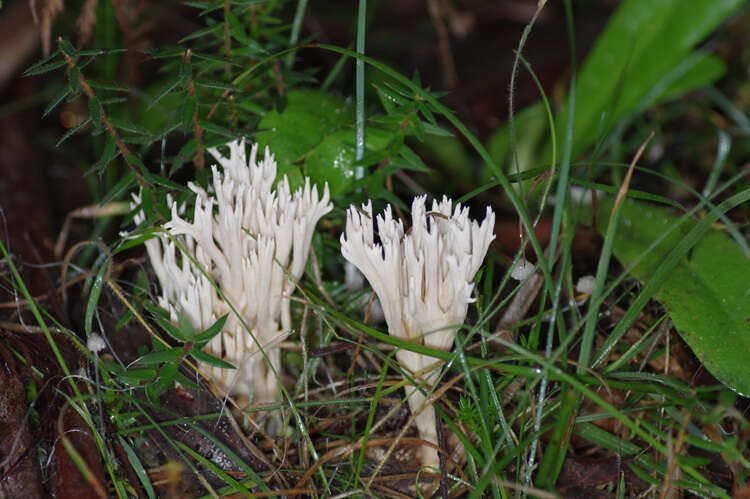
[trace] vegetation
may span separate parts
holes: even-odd
[[[571,66],[562,93],[543,87],[525,50],[546,1],[539,2],[519,41],[510,78],[509,120],[482,138],[443,103],[444,95],[366,53],[367,0],[350,11],[354,37],[349,48],[306,37],[302,20],[321,5],[277,0],[190,1],[180,4],[200,26],[175,43],[135,50],[138,16],[124,23],[121,1],[82,2],[76,46],[68,26],[78,15],[70,8],[57,20],[60,33],[48,55],[25,72],[49,77],[46,116],[67,103],[77,103],[83,115],[54,146],[63,151],[72,140],[89,148],[86,176],[93,205],[70,216],[97,218],[89,238],[71,247],[60,241],[62,295],[72,320],[55,315],[48,300],[33,296],[5,244],[2,278],[22,299],[62,373],[64,401],[57,424],[63,449],[90,488],[101,496],[379,496],[553,497],[602,491],[618,497],[729,497],[745,488],[749,472],[747,398],[750,394],[750,210],[746,139],[750,126],[739,96],[724,93],[721,78],[733,71],[707,41],[732,16],[748,15],[740,0],[659,1],[621,1],[580,65],[572,1],[564,1]],[[144,255],[144,241],[172,237],[163,228],[176,204],[192,217],[196,200],[187,182],[209,188],[214,159],[208,151],[238,139],[269,148],[292,189],[311,183],[329,188],[333,210],[319,220],[306,266],[292,299],[292,328],[281,342],[280,402],[260,405],[224,390],[196,372],[197,365],[230,366],[202,350],[238,312],[232,303],[216,322],[198,330],[182,315],[161,308],[159,282]],[[453,195],[479,217],[489,205],[520,234],[509,250],[498,240],[474,280],[473,302],[449,352],[391,335],[377,315],[374,292],[347,279],[340,241],[348,208],[371,201],[379,214],[388,203],[408,227],[408,208],[427,184],[431,198]],[[406,350],[440,363],[436,383],[423,393],[436,412],[440,468],[422,468],[417,455],[421,445],[406,396],[421,379],[398,360]],[[681,135],[680,121],[689,112],[713,113],[718,125]],[[518,111],[514,100],[521,74],[538,87],[539,101]],[[129,85],[118,81],[123,66],[135,62],[151,67],[154,76]],[[90,454],[63,429],[67,409],[94,443]],[[34,360],[8,335],[3,346],[34,370]],[[282,428],[272,436],[257,422],[278,411]],[[25,383],[31,407],[38,402],[33,389],[51,375],[42,369],[37,381]],[[535,270],[517,282],[511,271],[529,260]],[[323,70],[306,60],[312,53],[334,62]],[[679,145],[696,164],[669,155]],[[575,284],[593,274],[593,288]]]

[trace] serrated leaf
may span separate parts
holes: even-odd
[[[184,83],[185,80],[182,78],[178,78],[168,82],[157,92],[155,98],[148,104],[147,110],[152,108],[154,106],[159,102],[167,95],[171,93],[176,87]]]
[[[184,107],[183,105],[182,122],[183,130],[187,133],[191,133],[193,129],[192,124],[193,115],[196,108],[197,102],[196,97],[188,97],[185,102]]]
[[[223,24],[217,24],[219,23],[213,25],[194,32],[186,36],[179,41],[180,45],[188,41],[210,34],[218,35],[222,33],[223,29]]]
[[[213,88],[223,90],[233,90],[236,88],[230,84],[216,80],[204,79],[195,79],[194,81],[195,85],[207,88]]]
[[[403,145],[399,152],[399,157],[393,161],[393,164],[401,168],[427,173],[430,170],[416,153],[407,146]]]
[[[107,117],[111,125],[118,129],[129,132],[142,135],[152,135],[151,131],[137,124],[130,121],[112,117]]]
[[[59,147],[63,143],[82,128],[87,125],[91,122],[91,118],[87,116],[87,118],[83,120],[78,124],[67,131],[58,141],[55,145],[55,147]]]
[[[47,56],[38,61],[30,67],[25,70],[23,74],[24,76],[28,76],[32,74],[38,74],[32,72],[37,70],[42,67],[49,64],[53,59],[57,57],[60,53],[59,49],[51,53]],[[66,62],[63,58],[61,63],[65,64]]]
[[[179,47],[173,47],[146,49],[142,51],[145,54],[154,59],[167,58],[176,57],[180,57],[184,56],[185,52],[185,48]]]
[[[87,83],[93,88],[97,88],[106,90],[121,91],[130,91],[130,88],[123,84],[111,82],[88,80]]]
[[[79,90],[80,84],[80,70],[76,67],[72,67],[68,74],[68,84],[71,91],[76,92]]]
[[[102,199],[100,202],[102,205],[114,200],[120,199],[120,198],[130,187],[136,181],[135,174],[132,170],[129,170],[110,190]]]
[[[238,133],[209,121],[199,121],[199,125],[204,129],[209,132],[228,138],[232,140],[236,139]]]
[[[52,71],[61,67],[67,64],[67,61],[61,60],[46,64],[33,66],[33,67],[28,69],[24,74],[24,76],[32,76],[46,73]]]
[[[230,33],[234,39],[243,44],[246,44],[248,39],[243,25],[240,21],[231,10],[224,13],[230,26]]]
[[[677,330],[709,371],[725,385],[745,396],[750,395],[750,364],[747,359],[750,346],[750,259],[731,238],[721,231],[711,230],[704,235],[668,275],[654,296],[667,310]],[[639,281],[647,282],[670,252],[680,244],[683,238],[696,223],[693,219],[684,221],[676,230],[670,231],[679,221],[670,211],[643,203],[627,201],[621,205],[622,217],[614,245],[614,254]],[[605,230],[608,211],[613,203],[611,199],[601,202],[599,231]],[[663,240],[651,250],[646,251],[656,240],[666,234]]]
[[[90,116],[92,120],[94,127],[98,130],[102,128],[102,119],[101,121],[102,111],[101,106],[98,99],[94,98],[93,99],[89,99],[88,104]]]
[[[116,142],[113,137],[109,136],[103,152],[101,158],[84,173],[84,175],[88,175],[94,172],[102,172],[112,160],[120,154],[119,148],[117,150]]]
[[[69,86],[64,86],[58,94],[53,98],[45,109],[42,117],[46,117],[51,111],[71,93]]]
[[[61,50],[65,54],[73,60],[76,56],[76,52],[73,46],[66,40],[61,38],[58,43]]]

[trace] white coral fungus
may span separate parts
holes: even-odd
[[[428,347],[444,351],[452,348],[456,328],[464,322],[468,306],[472,302],[473,278],[479,269],[494,235],[494,212],[488,207],[484,221],[480,224],[469,219],[468,208],[457,204],[451,214],[452,201],[444,196],[441,202],[433,201],[432,211],[427,212],[425,206],[426,196],[414,198],[412,205],[412,228],[405,234],[402,221],[393,219],[390,205],[376,218],[380,243],[375,243],[372,207],[370,201],[359,210],[353,206],[348,209],[345,233],[341,238],[342,255],[363,273],[380,299],[390,334],[401,339],[423,343]],[[422,440],[437,444],[434,409],[423,406],[426,398],[423,392],[411,387],[406,390],[410,408],[417,416],[415,421]],[[429,369],[435,362],[434,358],[402,349],[397,352],[397,357],[402,366],[414,373],[420,372],[423,391],[429,393],[429,388],[436,380],[438,372]],[[424,445],[421,451],[423,465],[438,467],[437,451]]]
[[[212,168],[213,183],[208,192],[191,182],[188,186],[196,195],[193,221],[184,219],[176,203],[170,201],[172,209],[171,220],[163,227],[186,248],[189,257],[178,251],[174,242],[163,234],[146,242],[147,251],[162,289],[159,305],[170,311],[173,320],[177,320],[178,312],[186,316],[197,331],[207,328],[223,315],[229,313],[224,329],[207,344],[206,351],[235,365],[236,371],[206,365],[202,366],[223,388],[236,395],[252,395],[254,402],[263,403],[277,400],[278,379],[259,353],[258,345],[262,346],[277,373],[280,367],[280,353],[277,344],[291,328],[290,297],[304,269],[315,226],[320,218],[332,209],[327,184],[321,197],[306,177],[305,186],[292,193],[286,177],[277,183],[275,192],[271,190],[276,174],[276,162],[267,147],[262,161],[256,161],[258,145],[253,145],[248,162],[243,141],[228,143],[229,157],[223,157],[216,148],[209,151],[223,167],[221,172],[214,164]],[[139,224],[145,217],[141,212],[134,219]],[[227,300],[221,298],[211,279]],[[201,266],[196,268],[190,256]],[[230,302],[239,315],[232,312]]]

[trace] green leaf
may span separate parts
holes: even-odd
[[[215,357],[201,350],[196,346],[189,352],[196,359],[209,365],[227,369],[235,369],[235,366],[225,361]]]
[[[184,83],[185,80],[182,78],[177,78],[167,82],[156,92],[155,96],[146,109],[150,109],[154,106],[160,101],[167,95],[171,93],[175,88]]]
[[[227,11],[225,14],[230,26],[230,33],[233,38],[243,44],[247,44],[248,38],[243,25],[233,12]]]
[[[186,315],[182,312],[178,310],[177,312],[178,320],[178,324],[181,330],[185,336],[189,341],[194,341],[195,337],[195,330],[192,324]]]
[[[76,93],[79,89],[80,83],[80,70],[76,67],[72,67],[68,74],[68,82],[70,90]]]
[[[107,270],[107,261],[100,268],[94,280],[89,297],[85,313],[84,330],[87,337],[91,335],[92,329],[93,316],[96,311],[104,280],[104,275]]]
[[[147,369],[130,369],[120,374],[120,379],[127,383],[131,385],[140,385],[142,382],[149,381],[156,377],[156,370],[149,368]]]
[[[518,161],[519,172],[516,172],[516,165],[511,155],[512,149],[510,129],[510,125],[506,124],[491,134],[487,142],[487,148],[492,159],[500,165],[506,164],[506,171],[514,174],[522,172],[536,165],[541,161],[549,163],[551,159],[551,152],[539,158],[536,157],[540,145],[548,126],[547,116],[542,102],[538,102],[517,113],[514,120],[514,127],[516,131],[516,157]],[[489,167],[484,167],[483,172],[489,177],[492,173]]]
[[[149,499],[155,499],[156,495],[146,470],[135,452],[125,439],[118,435],[117,437],[124,450],[130,464],[135,472],[138,479],[144,488],[146,494]]]
[[[196,108],[197,101],[195,97],[189,97],[186,100],[183,108],[182,119],[183,130],[187,133],[192,133],[193,129],[192,122],[193,115]]]
[[[723,61],[715,55],[702,51],[696,51],[690,59],[686,60],[680,69],[679,78],[677,78],[667,86],[659,98],[659,101],[664,101],[678,97],[694,90],[702,88],[719,79],[726,72],[726,67]]]
[[[61,50],[62,50],[64,54],[71,58],[75,58],[76,56],[76,52],[73,46],[66,40],[61,38],[59,41],[59,46]]]
[[[123,176],[100,201],[101,206],[102,205],[114,200],[120,199],[122,195],[128,191],[130,187],[136,180],[135,174],[131,169],[123,175]]]
[[[176,378],[179,366],[179,363],[175,362],[166,364],[162,367],[160,375],[156,383],[157,392],[160,395],[166,391],[174,386],[175,378]]]
[[[93,88],[97,88],[106,90],[121,91],[130,91],[129,87],[123,84],[119,83],[100,81],[88,80],[88,84]]]
[[[627,0],[621,4],[612,16],[587,57],[578,76],[576,94],[584,98],[576,99],[573,155],[578,154],[593,144],[600,130],[605,133],[620,119],[640,107],[643,99],[689,57],[694,47],[732,13],[743,4],[743,0],[696,0],[688,4],[680,0],[664,0],[657,2],[649,0]],[[695,80],[696,73],[692,70],[681,76],[677,73],[678,80],[666,86],[660,95],[650,95],[652,103],[662,99],[669,88],[688,88],[693,86],[679,81],[683,77]],[[567,111],[563,111],[557,120],[558,136],[563,137]],[[717,76],[715,61],[702,63],[704,71],[709,63],[712,67],[708,75]],[[705,74],[702,79],[703,84],[709,81]],[[673,90],[670,96],[678,95]]]
[[[88,175],[94,172],[102,172],[113,159],[118,156],[120,152],[117,148],[115,139],[109,135],[100,159],[85,172],[84,175]]]
[[[51,111],[71,93],[69,86],[64,86],[58,94],[53,98],[45,109],[42,116],[43,117],[47,116]]]
[[[195,340],[196,344],[201,347],[222,331],[228,317],[228,314],[226,314],[221,317],[212,325],[208,328],[197,335],[196,334]]]
[[[58,147],[69,138],[91,122],[91,118],[87,116],[87,118],[68,130],[58,141],[55,145],[55,147]]]
[[[111,125],[118,129],[129,132],[142,135],[152,135],[151,131],[133,122],[112,117],[107,117]]]
[[[710,372],[725,385],[745,396],[750,395],[750,364],[747,359],[750,348],[750,259],[728,235],[718,230],[711,230],[706,233],[668,275],[654,296],[665,306],[677,330]],[[697,223],[692,220],[679,220],[667,210],[643,203],[627,201],[621,206],[622,218],[614,244],[614,254],[638,280],[646,283],[670,252],[682,242],[683,238]],[[610,198],[601,203],[600,231],[604,230],[612,202]],[[662,240],[651,249],[652,244],[663,236]]]
[[[99,101],[96,97],[92,99],[89,99],[88,104],[90,115],[94,126],[96,130],[100,130],[102,127],[102,122],[101,118],[102,114],[102,109]]]
[[[66,62],[64,58],[53,63],[49,63],[60,54],[60,50],[56,50],[33,65],[24,71],[23,75],[28,76],[54,69],[54,68],[45,69],[47,70],[41,69],[55,64],[57,68],[65,64]]]
[[[153,318],[166,333],[171,337],[181,342],[185,342],[192,341],[192,337],[188,336],[188,334],[179,327],[174,325],[168,320],[158,315],[154,315]]]
[[[151,365],[174,361],[184,354],[184,350],[180,347],[174,347],[167,350],[151,352],[138,358],[136,362],[145,365]]]
[[[267,145],[275,156],[278,166],[277,178],[281,178],[283,175],[298,169],[295,163],[305,156],[326,137],[346,126],[351,126],[354,122],[353,106],[341,99],[320,90],[308,89],[297,89],[287,92],[287,107],[280,113],[274,110],[262,118],[258,126],[260,132],[256,134],[256,140],[262,151]]]
[[[323,186],[327,181],[332,196],[346,192],[354,180],[356,156],[355,151],[355,131],[351,129],[342,129],[328,136],[310,152],[305,163],[305,171],[313,183]],[[381,129],[368,126],[365,133],[365,147],[371,151],[385,148],[392,136],[392,134]]]

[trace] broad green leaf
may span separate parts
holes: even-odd
[[[712,229],[694,246],[663,282],[654,297],[663,304],[679,333],[710,372],[725,385],[745,396],[750,395],[750,364],[747,360],[750,349],[750,259],[725,232]],[[622,205],[622,217],[619,230],[614,243],[614,255],[640,281],[647,282],[661,263],[696,223],[693,219],[681,220],[668,210],[643,203],[628,201]],[[607,216],[612,205],[611,199],[601,203],[600,231],[606,230]],[[664,238],[649,251],[651,244],[665,234]]]
[[[303,158],[327,136],[344,127],[354,124],[353,106],[342,99],[322,91],[311,89],[298,89],[287,92],[287,106],[281,113],[274,110],[265,115],[257,127],[261,130],[255,137],[262,151],[267,145],[275,156],[278,166],[278,178],[290,173],[290,183],[295,187],[295,175],[297,181],[301,182],[299,168],[295,164]]]
[[[641,111],[656,103],[678,97],[686,92],[705,86],[718,79],[724,73],[724,65],[718,58],[701,51],[693,51],[698,43],[743,4],[743,0],[696,0],[688,4],[679,0],[626,0],[621,3],[597,39],[577,75],[575,114],[573,136],[573,155],[577,156],[592,146],[598,138],[605,136],[622,118]],[[551,142],[544,128],[533,128],[531,134],[525,126],[525,118],[539,125],[544,121],[542,107],[537,103],[517,113],[515,127],[520,141],[522,137],[525,144],[519,143],[519,163],[521,171],[550,160],[551,155]],[[491,155],[498,162],[505,162],[510,155],[508,125],[491,135],[487,145]],[[564,140],[569,109],[565,107],[556,115],[557,141]],[[541,149],[534,142],[545,136],[545,145]],[[529,116],[540,112],[536,121]],[[524,145],[533,147],[525,151]]]
[[[349,128],[340,130],[328,136],[317,146],[311,151],[305,163],[305,172],[315,184],[322,185],[327,181],[332,196],[344,193],[354,180],[356,158],[355,147],[355,131]],[[365,143],[366,149],[377,150],[385,147],[392,134],[381,129],[368,127],[365,133]]]
[[[649,0],[628,0],[622,3],[610,19],[585,61],[578,76],[574,137],[574,155],[581,152],[593,144],[602,126],[604,133],[620,119],[636,109],[644,97],[687,58],[698,43],[745,2],[741,0],[697,0],[687,3],[680,0],[664,0],[657,2]],[[558,137],[562,138],[567,116],[565,110],[557,119]],[[677,79],[672,86],[688,87]],[[654,102],[663,97],[663,93],[651,97]],[[696,73],[689,71],[687,77],[694,78]],[[715,63],[711,75],[717,75]]]

